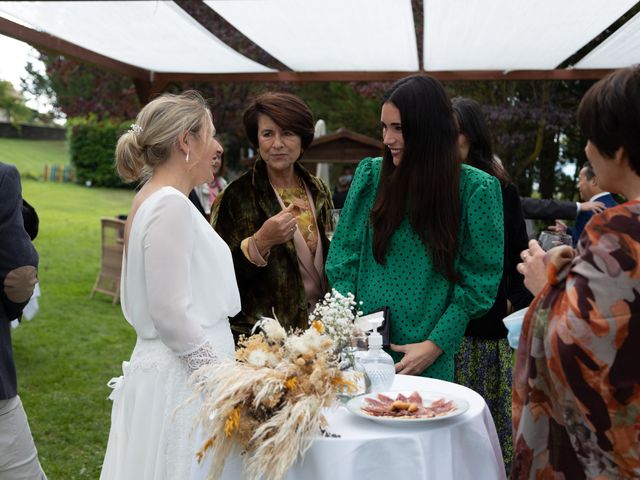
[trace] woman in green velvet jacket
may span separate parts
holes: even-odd
[[[449,99],[438,81],[428,76],[412,76],[399,81],[386,93],[381,113],[381,123],[385,153],[383,158],[364,159],[358,167],[333,238],[326,266],[327,275],[333,287],[343,294],[353,293],[366,313],[389,306],[391,317],[391,347],[397,373],[428,376],[453,381],[453,359],[470,319],[485,313],[493,304],[502,274],[503,252],[503,220],[500,184],[495,178],[475,168],[461,164],[457,147],[457,131]]]
[[[212,208],[212,225],[231,248],[243,310],[230,321],[236,341],[240,334],[249,334],[256,321],[262,316],[276,316],[285,328],[307,328],[309,312],[328,289],[323,265],[330,245],[324,231],[332,204],[330,190],[321,180],[311,175],[300,163],[303,152],[312,143],[314,131],[313,116],[307,105],[295,95],[281,93],[267,93],[256,98],[247,109],[243,118],[247,136],[257,149],[259,155],[252,169],[230,184],[218,197]]]

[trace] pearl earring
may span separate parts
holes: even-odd
[[[188,149],[186,156],[186,163],[189,163],[189,156],[190,152]]]

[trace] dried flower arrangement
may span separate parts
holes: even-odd
[[[310,446],[313,438],[327,424],[321,409],[332,405],[338,391],[351,386],[338,368],[332,340],[316,328],[288,334],[275,319],[261,319],[261,333],[240,340],[235,360],[204,366],[196,372],[196,389],[204,400],[199,419],[208,437],[198,456],[211,455],[212,461],[209,479],[218,479],[222,473],[225,461],[236,444],[244,451],[244,471],[249,478],[282,479],[298,456],[303,456]]]

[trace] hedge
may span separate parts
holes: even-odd
[[[132,121],[118,122],[107,120],[99,121],[92,118],[81,119],[75,118],[68,121],[68,138],[71,161],[76,171],[77,183],[103,187],[130,187],[130,185],[124,184],[115,172],[114,157],[117,140],[122,133],[128,129]]]

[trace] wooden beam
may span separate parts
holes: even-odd
[[[444,71],[424,72],[441,80],[451,81],[460,80],[598,80],[615,70],[613,69],[551,69],[549,70],[524,70],[502,71]]]
[[[355,72],[351,71],[317,72],[294,72],[238,73],[217,74],[211,73],[156,73],[155,77],[156,81],[165,83],[189,81],[194,82],[228,83],[239,82],[290,82],[295,83],[339,81],[343,82],[394,81],[413,74],[427,74],[444,81],[469,80],[563,80],[600,79],[614,69],[593,69],[589,70],[569,69],[554,70],[480,71],[438,71],[416,72]]]
[[[148,70],[113,59],[84,48],[55,36],[29,28],[11,21],[5,18],[0,17],[0,33],[25,42],[39,49],[45,50],[79,59],[133,78],[145,81],[151,81],[152,77],[152,72]]]
[[[157,81],[151,82],[133,78],[133,81],[139,101],[141,105],[145,105],[163,92],[168,86],[169,84]]]

